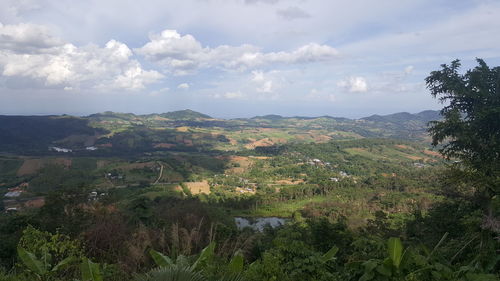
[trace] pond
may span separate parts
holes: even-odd
[[[235,221],[237,228],[241,230],[242,229],[246,227],[249,227],[255,230],[259,231],[263,231],[264,227],[268,225],[273,228],[275,228],[283,225],[286,223],[286,219],[277,217],[261,217],[253,218],[235,217]]]

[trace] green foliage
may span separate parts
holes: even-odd
[[[38,230],[30,226],[24,230],[17,249],[18,256],[23,265],[33,274],[39,279],[75,276],[77,270],[75,266],[80,261],[83,256],[82,248],[79,241],[70,239],[68,236],[58,233],[54,234]]]
[[[427,86],[433,97],[438,97],[445,105],[440,114],[445,118],[441,121],[431,122],[430,132],[433,138],[433,145],[443,144],[441,151],[445,157],[459,159],[466,170],[464,175],[475,178],[474,182],[476,186],[491,197],[499,193],[500,179],[500,128],[500,94],[499,88],[500,80],[500,67],[489,68],[482,59],[476,59],[479,65],[462,75],[458,71],[461,65],[458,59],[449,65],[443,64],[441,70],[433,71],[426,79]]]
[[[190,267],[183,267],[175,265],[168,267],[162,267],[154,269],[147,273],[136,278],[137,281],[205,281],[207,280],[201,273],[196,271]]]
[[[19,242],[19,246],[27,251],[31,252],[40,257],[50,256],[53,262],[56,264],[62,261],[68,257],[72,257],[79,258],[83,256],[83,252],[81,244],[79,240],[73,240],[68,236],[60,233],[52,234],[48,232],[41,231],[29,225],[23,232],[23,235]]]
[[[425,144],[402,140],[423,137],[426,122],[439,118],[435,112],[369,117],[359,121],[326,117],[314,118],[267,116],[242,120],[214,120],[200,114],[186,111],[165,115],[144,115],[106,113],[89,116],[93,126],[109,128],[113,132],[96,143],[113,145],[93,152],[75,151],[71,167],[46,166],[29,178],[15,176],[22,160],[0,159],[0,180],[7,188],[29,180],[29,191],[45,198],[45,206],[40,209],[24,210],[16,214],[0,214],[0,257],[10,272],[0,272],[0,279],[45,280],[131,280],[139,271],[148,273],[135,276],[139,280],[187,280],[232,281],[246,280],[303,281],[412,280],[447,281],[498,280],[500,257],[494,215],[485,217],[478,201],[457,199],[451,192],[443,192],[443,186],[453,190],[456,185],[440,181],[444,160],[430,152]],[[251,217],[274,216],[285,218],[286,225],[273,229],[269,227],[262,232],[236,229],[233,218],[235,214]],[[484,177],[462,159],[460,172],[466,172],[472,187],[490,187],[495,171]],[[211,195],[194,195],[181,183],[185,196],[172,190],[182,181],[208,180],[211,186]],[[233,153],[252,142],[249,138],[287,143]],[[28,227],[19,241],[20,230],[30,223],[55,234]],[[105,193],[96,200],[89,200],[89,190]],[[453,120],[458,127],[473,124],[474,120]],[[481,75],[468,78],[495,77],[482,66]],[[151,184],[159,176],[158,165],[164,168],[158,184]],[[18,264],[11,268],[8,262],[17,256]],[[75,136],[67,138],[60,144],[74,143]],[[485,128],[492,123],[481,116]],[[459,119],[470,115],[452,113]]]
[[[389,238],[388,243],[388,256],[384,259],[371,259],[363,263],[364,273],[359,279],[359,281],[378,280],[396,281],[403,280],[434,280],[438,281],[447,280],[499,280],[498,276],[481,272],[476,268],[469,266],[461,266],[458,269],[445,260],[438,260],[431,255],[441,244],[447,235],[444,235],[441,241],[437,244],[432,252],[425,254],[425,249],[420,247],[413,249],[407,249],[403,251],[403,247],[399,238]]]
[[[41,276],[45,275],[47,271],[47,263],[51,261],[47,260],[47,255],[43,255],[45,256],[40,260],[32,253],[28,252],[21,247],[18,248],[18,253],[19,257],[26,267],[39,277],[40,280]]]
[[[138,280],[199,280],[238,281],[243,280],[241,273],[243,272],[244,262],[243,255],[238,250],[228,264],[224,264],[223,266],[227,270],[222,271],[223,275],[219,277],[206,278],[209,274],[205,271],[210,267],[213,266],[214,260],[215,242],[211,242],[208,246],[203,249],[195,261],[191,265],[188,257],[181,255],[178,256],[175,263],[168,257],[156,251],[152,250],[149,253],[159,268],[153,270],[142,276],[138,276]]]
[[[102,277],[99,264],[95,263],[94,263],[87,258],[83,258],[80,267],[82,279],[82,281],[103,281]]]
[[[163,254],[152,249],[149,252],[150,255],[153,259],[157,266],[162,267],[166,267],[171,266],[174,264],[172,260],[167,256],[163,255]]]
[[[230,261],[228,265],[229,271],[233,273],[239,273],[243,272],[244,266],[244,257],[241,251],[237,251],[234,255]]]
[[[388,249],[389,257],[392,262],[392,265],[397,269],[399,269],[403,255],[403,247],[400,239],[398,238],[391,237],[388,241]]]
[[[335,259],[335,256],[339,250],[339,248],[335,246],[333,246],[330,250],[321,257],[321,259],[320,259],[322,263],[327,263],[325,262],[331,261]]]

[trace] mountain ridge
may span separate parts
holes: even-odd
[[[220,118],[215,117],[196,111],[189,109],[183,109],[185,110],[167,111],[169,112],[160,113],[140,114],[108,111],[100,112],[81,117],[83,118],[105,116],[121,117],[126,116],[136,117],[159,116],[171,119],[185,119],[194,118],[222,120],[254,120],[261,119],[270,120],[293,119],[318,119],[322,118],[329,119],[360,120],[366,120],[370,121],[381,120],[387,120],[405,116],[406,117],[418,117],[418,119],[439,119],[439,110],[426,110],[415,113],[404,112],[398,112],[384,115],[374,114],[369,116],[358,118],[351,118],[339,116],[324,115],[318,116],[284,116],[276,114],[257,115],[252,117]],[[64,116],[79,117],[65,114],[61,115],[52,115],[0,115],[1,116],[52,116],[50,117]]]

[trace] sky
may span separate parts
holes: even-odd
[[[475,58],[482,58],[491,66],[500,65],[500,1],[478,0],[348,0],[132,0],[0,0],[0,114],[17,115],[61,114],[84,115],[105,111],[130,112],[138,114],[159,113],[185,109],[191,109],[220,118],[250,117],[267,114],[279,114],[285,116],[331,116],[356,118],[377,114],[387,114],[404,111],[414,113],[430,109],[439,109],[443,106],[429,95],[424,78],[445,63],[460,58],[463,71],[476,66]]]

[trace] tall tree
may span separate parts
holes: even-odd
[[[430,91],[432,96],[439,99],[445,105],[441,112],[443,120],[431,122],[429,130],[433,138],[433,145],[443,144],[440,151],[445,157],[458,160],[455,166],[459,166],[463,176],[469,179],[483,196],[490,198],[498,194],[500,189],[500,67],[491,68],[481,59],[477,59],[478,66],[460,75],[459,70],[461,65],[459,60],[454,60],[450,65],[442,64],[440,70],[434,71],[426,78],[427,87]]]

